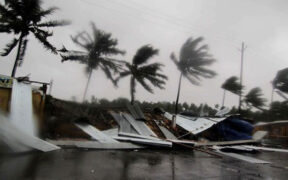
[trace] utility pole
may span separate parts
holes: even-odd
[[[243,76],[243,66],[244,56],[244,52],[247,47],[247,46],[244,45],[244,42],[242,42],[241,51],[241,62],[240,77],[240,84],[242,88]],[[239,108],[238,106],[239,113],[241,113],[242,99],[242,92],[241,90],[239,97]]]

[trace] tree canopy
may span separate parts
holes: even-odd
[[[244,86],[241,86],[239,82],[238,83],[239,78],[235,76],[231,76],[233,77],[228,78],[222,85],[221,87],[225,90],[226,90],[233,93],[237,95],[240,95],[242,91],[243,87]]]
[[[203,37],[199,37],[195,39],[191,37],[185,42],[181,48],[179,58],[176,58],[176,56],[173,52],[170,57],[177,67],[179,71],[183,74],[183,76],[187,78],[192,84],[199,85],[200,83],[201,78],[213,78],[216,74],[216,72],[207,68],[207,67],[215,62],[215,60],[208,52],[208,45],[201,45],[199,44],[203,41]]]
[[[135,98],[136,88],[136,82],[137,82],[149,92],[153,94],[153,90],[151,86],[152,85],[157,88],[164,89],[165,81],[169,78],[160,72],[163,65],[159,63],[155,63],[147,64],[149,60],[153,57],[158,54],[158,49],[154,49],[151,45],[145,45],[140,48],[137,51],[132,60],[132,64],[127,62],[126,63],[126,70],[120,73],[118,80],[127,76],[131,76],[130,83],[130,87],[131,103],[133,104]],[[147,83],[149,81],[150,85]]]
[[[62,20],[61,21],[53,20],[43,21],[44,17],[51,15],[59,8],[55,7],[51,7],[47,9],[43,9],[42,6],[43,2],[40,0],[5,0],[5,4],[0,4],[0,33],[11,33],[15,35],[14,39],[9,43],[1,54],[1,56],[5,56],[9,55],[12,50],[18,45],[18,50],[14,66],[12,72],[12,78],[15,75],[17,66],[21,65],[22,61],[23,61],[28,41],[27,37],[31,32],[35,37],[46,49],[51,51],[52,53],[57,54],[56,47],[48,41],[48,37],[52,36],[53,32],[48,30],[48,28],[66,25],[70,23]]]

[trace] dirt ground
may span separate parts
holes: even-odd
[[[152,150],[124,151],[97,151],[69,149],[62,149],[62,150],[46,153],[42,153],[36,152],[18,155],[1,155],[0,160],[0,179],[7,180],[21,179],[44,180],[57,179],[61,180],[65,179],[74,180],[107,179],[162,179],[166,180],[183,179],[272,179],[287,179],[288,173],[288,153],[263,152],[258,154],[251,154],[250,156],[260,159],[272,162],[274,164],[254,164],[226,157],[222,158],[213,157],[204,153],[187,150],[183,151]]]

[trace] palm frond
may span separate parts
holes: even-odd
[[[6,48],[5,48],[3,53],[1,53],[1,56],[5,56],[9,55],[11,51],[15,48],[19,41],[19,39],[14,38],[11,42],[6,45]]]
[[[145,82],[144,77],[140,76],[141,77],[137,76],[135,77],[134,77],[137,81],[138,82],[142,85],[143,88],[144,86],[144,90],[145,88],[148,92],[153,93],[153,89]]]
[[[280,90],[281,92],[288,93],[288,68],[285,68],[277,72],[276,76],[272,82],[273,87],[276,89]]]
[[[87,56],[85,55],[75,54],[63,55],[65,54],[60,54],[61,58],[62,58],[61,62],[64,62],[69,60],[70,61],[77,61],[81,63],[82,64],[86,64],[87,62]]]
[[[202,37],[195,38],[197,39],[190,38],[184,43],[180,50],[180,55],[178,61],[174,53],[172,53],[170,57],[184,77],[186,77],[191,83],[195,85],[199,85],[201,80],[201,78],[212,78],[218,74],[214,71],[207,68],[205,67],[212,64],[216,61],[208,52],[208,46],[206,45],[201,45],[200,47],[200,43],[204,40],[203,39]]]
[[[46,48],[46,49],[51,51],[52,53],[57,54],[57,50],[56,47],[54,47],[49,41],[48,43],[47,36],[42,33],[36,32],[34,33],[33,33],[35,37],[39,40],[39,42],[43,44],[44,48]]]
[[[117,87],[117,83],[115,79],[113,77],[111,71],[108,67],[104,65],[100,65],[100,67],[103,71],[108,79],[112,81],[113,85]]]
[[[60,9],[57,7],[51,7],[45,10],[40,11],[37,15],[37,16],[42,17],[46,17],[44,16],[50,15],[57,11],[58,10]]]
[[[243,88],[244,87],[240,85],[240,82],[238,82],[239,78],[235,76],[233,76],[229,78],[222,84],[221,88],[223,88],[223,89],[231,92],[237,95],[240,95],[242,92]]]
[[[265,106],[265,102],[267,102],[267,100],[261,96],[263,96],[263,94],[260,88],[258,87],[251,89],[247,94],[247,96],[246,94],[244,101],[245,99],[246,104],[251,105],[255,107],[260,108],[264,106]]]
[[[158,49],[154,49],[151,45],[145,45],[143,46],[139,49],[137,51],[132,61],[134,65],[140,65],[147,62],[149,59],[158,54],[159,50]]]
[[[40,23],[35,26],[40,27],[54,27],[61,26],[65,26],[70,24],[70,21],[62,20],[60,21],[55,20],[51,21]]]
[[[115,79],[115,80],[117,84],[119,80],[128,76],[131,75],[131,72],[126,70],[127,71],[120,72],[118,77]]]
[[[161,89],[165,89],[164,86],[166,84],[165,80],[163,80],[159,78],[152,75],[148,75],[150,76],[146,76],[146,79],[149,80],[152,85]]]
[[[81,32],[75,35],[76,36],[71,36],[71,40],[77,45],[82,48],[88,51],[92,49],[93,47],[93,41],[91,41],[84,36],[84,35],[89,34],[85,31],[84,31],[82,32]]]
[[[11,31],[10,27],[6,25],[1,25],[0,23],[0,33],[11,33]]]

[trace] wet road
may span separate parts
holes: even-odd
[[[266,179],[287,179],[288,175],[288,153],[280,153],[268,152],[252,155],[253,157],[273,162],[273,164],[258,164],[256,165],[226,157],[222,158],[217,158],[200,152],[184,151],[150,150],[128,151],[94,151],[66,149],[47,153],[33,153],[18,155],[0,156],[0,179],[6,180],[21,179],[41,179],[48,180],[53,179],[66,180],[115,179],[162,179],[166,180],[183,179]]]

